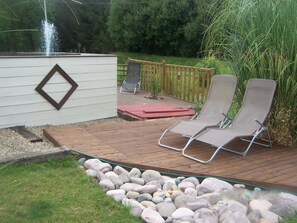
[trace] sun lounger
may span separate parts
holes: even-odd
[[[134,95],[136,92],[140,87],[140,75],[141,63],[132,61],[131,61],[129,62],[128,63],[127,70],[127,74],[125,80],[124,80],[120,89],[120,93],[122,93],[124,91],[129,92],[133,92]]]
[[[222,120],[226,121],[226,115],[228,112],[232,103],[237,82],[237,77],[230,75],[216,75],[212,77],[211,82],[206,101],[197,118],[193,120],[186,120],[175,123],[174,125],[165,130],[159,139],[158,144],[163,147],[177,151],[181,151],[186,147],[180,148],[174,147],[166,144],[162,142],[162,138],[163,139],[167,133],[171,132],[176,133],[189,138],[188,142],[193,140],[200,132],[204,130],[208,127],[216,127],[227,123]],[[187,146],[187,142],[185,146]]]
[[[202,163],[207,163],[213,160],[213,159],[220,150],[225,150],[240,155],[245,156],[253,144],[256,144],[268,147],[272,146],[268,130],[268,128],[263,124],[269,113],[277,83],[273,80],[267,79],[259,79],[253,78],[248,81],[246,89],[241,108],[234,119],[232,123],[229,127],[223,129],[217,128],[208,129],[195,137],[190,139],[187,146],[183,149],[182,154],[186,157]],[[211,145],[215,147],[215,151],[208,160],[201,160],[186,154],[187,147],[194,139]],[[233,149],[228,149],[224,147],[235,138],[240,138],[245,141],[250,142],[245,150],[240,152]],[[267,132],[267,136],[268,138],[267,143],[258,143],[256,140],[262,132]],[[250,141],[243,137],[252,137]]]

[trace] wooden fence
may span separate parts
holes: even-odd
[[[214,74],[214,69],[175,65],[155,62],[141,60],[131,59],[129,57],[129,61],[136,61],[142,63],[141,72],[141,89],[149,91],[151,90],[151,86],[153,82],[157,82],[159,86],[159,92],[173,97],[179,99],[191,102],[200,104],[205,101],[210,83],[210,79]],[[118,64],[118,84],[121,84],[126,74],[127,65],[123,64]]]

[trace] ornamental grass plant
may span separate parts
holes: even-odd
[[[273,79],[277,81],[277,89],[271,114],[268,119],[268,125],[271,129],[274,141],[279,144],[285,145],[296,146],[297,142],[297,20],[296,16],[297,6],[297,0],[227,0],[222,3],[216,1],[211,8],[212,16],[213,19],[206,32],[206,43],[208,49],[214,51],[218,55],[223,56],[230,64],[232,72],[238,76],[238,89],[236,100],[241,103],[248,79],[253,77]]]

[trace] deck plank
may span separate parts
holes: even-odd
[[[225,151],[220,151],[213,161],[208,164],[202,164],[183,157],[181,153],[164,148],[157,145],[157,141],[164,130],[178,120],[174,119],[162,119],[146,121],[123,122],[111,123],[100,123],[92,125],[75,125],[64,127],[53,127],[44,130],[46,137],[56,145],[65,146],[82,153],[92,156],[128,165],[129,166],[133,165],[148,169],[155,169],[165,171],[172,173],[186,173],[197,176],[213,176],[242,181],[260,186],[272,187],[289,190],[293,192],[297,192],[297,149],[284,147],[276,145],[269,149],[254,145],[245,158]],[[202,159],[207,158],[212,154],[213,148],[206,144],[194,141],[187,151],[188,154],[198,157]],[[176,134],[170,134],[164,141],[173,145],[182,147],[187,140]],[[247,143],[237,140],[228,145],[233,148],[239,148],[244,147]]]

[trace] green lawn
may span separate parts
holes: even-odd
[[[229,74],[231,73],[230,67],[228,65],[225,61],[221,61],[213,57],[205,58],[204,59],[198,58],[176,57],[169,56],[151,55],[138,53],[122,52],[115,52],[115,53],[118,57],[118,64],[126,64],[129,57],[130,58],[144,60],[156,62],[163,62],[163,61],[168,64],[182,65],[187,66],[194,66],[201,67],[216,68],[216,73],[220,73]]]
[[[94,179],[86,176],[84,171],[80,170],[77,163],[73,157],[71,156],[58,160],[51,160],[47,162],[39,164],[34,163],[19,165],[0,166],[0,222],[69,222],[100,222],[109,223],[120,222],[125,223],[142,222],[140,219],[132,217],[129,213],[129,209],[124,206],[117,203],[111,198],[106,196]]]
[[[282,223],[297,223],[297,215],[293,216],[295,217],[282,221]]]
[[[128,58],[129,58],[152,61],[157,62],[161,62],[165,61],[165,63],[170,64],[185,65],[190,66],[194,66],[199,62],[202,60],[200,58],[196,58],[176,57],[169,56],[151,55],[138,53],[122,52],[115,52],[114,55],[115,53],[118,57],[118,62],[119,64],[123,64],[127,63]]]

